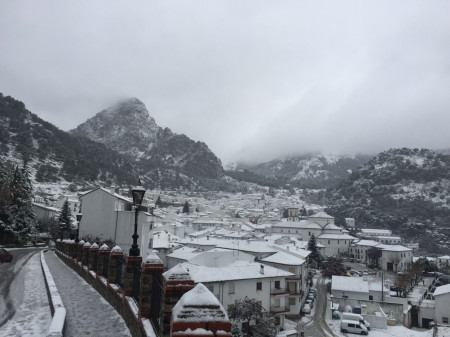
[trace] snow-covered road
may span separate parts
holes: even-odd
[[[24,250],[14,255],[14,264],[3,264],[1,269],[2,273],[2,295],[0,299],[0,322],[5,324],[0,327],[0,337],[10,337],[14,336],[27,337],[27,336],[34,337],[45,336],[48,330],[52,318],[45,283],[42,272],[40,261],[40,255],[37,250]]]

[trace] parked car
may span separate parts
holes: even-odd
[[[344,333],[354,333],[364,335],[368,335],[368,331],[364,324],[360,323],[359,321],[343,319],[341,322],[341,332]]]
[[[368,329],[366,330],[370,330],[370,324],[367,320],[366,321],[362,315],[354,313],[349,313],[345,312],[343,313],[342,314],[342,319],[353,320],[358,321],[363,324]]]
[[[0,260],[2,263],[5,262],[12,262],[13,257],[14,256],[5,250],[6,249],[0,248],[0,249]]]
[[[314,301],[313,301],[309,299],[308,299],[304,302],[309,305],[312,310],[314,307]]]
[[[306,303],[302,308],[301,311],[302,314],[309,314],[311,313],[311,309],[310,305]]]
[[[345,270],[347,271],[351,270],[351,266],[345,266]]]

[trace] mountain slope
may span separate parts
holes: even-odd
[[[22,160],[31,166],[35,181],[40,182],[50,182],[67,181],[82,185],[97,183],[112,184],[123,184],[132,183],[138,173],[133,162],[129,157],[118,153],[101,144],[68,134],[40,118],[26,109],[24,103],[0,93],[0,154],[5,160],[14,161]]]
[[[425,149],[392,149],[379,154],[354,172],[336,188],[327,190],[326,196],[330,204],[329,212],[342,222],[344,217],[354,217],[361,227],[389,228],[410,238],[416,238],[425,232],[425,229],[431,230],[439,228],[441,233],[447,233],[446,228],[450,228],[450,155],[439,153]]]
[[[358,155],[354,157],[339,155],[308,154],[310,155],[292,156],[281,159],[277,159],[264,163],[256,165],[237,164],[235,171],[246,170],[253,173],[271,180],[278,181],[284,184],[288,183],[294,186],[305,188],[325,188],[336,185],[344,179],[355,169],[369,160],[370,156]]]
[[[193,178],[198,181],[205,179],[219,179],[224,176],[221,162],[210,150],[205,143],[193,141],[186,136],[173,133],[169,128],[160,128],[149,114],[144,104],[135,98],[122,101],[111,107],[102,111],[70,132],[71,134],[97,141],[102,143],[114,150],[137,158],[141,169],[148,172],[152,179],[157,179],[161,172],[169,171],[176,175],[179,174]]]

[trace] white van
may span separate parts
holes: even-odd
[[[344,319],[341,322],[341,332],[344,333],[354,333],[364,335],[368,335],[368,331],[364,324],[359,322],[360,321]]]
[[[362,315],[354,313],[348,313],[344,312],[343,314],[342,312],[342,319],[354,320],[359,321],[359,322],[364,324],[367,329],[370,330],[370,323],[366,321]]]

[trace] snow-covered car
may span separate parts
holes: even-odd
[[[306,303],[302,308],[301,311],[302,314],[309,314],[311,313],[311,309],[310,305]]]
[[[2,248],[0,248],[0,260],[2,263],[5,262],[11,262],[13,258],[12,254],[11,254],[4,249]]]
[[[312,310],[314,307],[314,301],[313,301],[309,299],[308,299],[304,302],[309,305]]]

